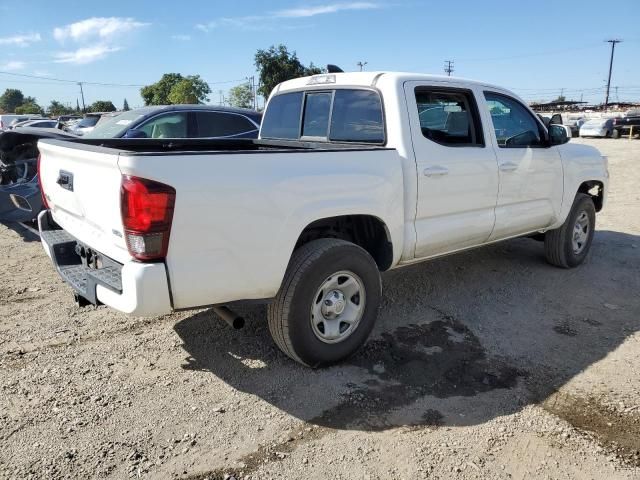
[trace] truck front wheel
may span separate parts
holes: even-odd
[[[365,342],[373,327],[378,313],[381,296],[381,279],[376,263],[367,251],[352,243],[337,239],[318,239],[310,242],[294,251],[279,292],[268,308],[268,323],[271,334],[278,347],[291,358],[307,366],[316,367],[332,364],[350,356]]]
[[[588,194],[578,193],[575,198],[570,212],[565,222],[560,228],[546,232],[545,237],[545,252],[548,263],[564,268],[572,268],[581,264],[586,257],[591,245],[595,228],[595,207],[592,199]]]

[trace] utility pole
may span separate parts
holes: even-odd
[[[81,95],[83,108],[83,113],[86,113],[86,109],[84,96],[83,91],[83,86],[82,82],[78,82],[78,84],[80,88]]]
[[[451,73],[455,72],[453,66],[454,62],[450,60],[446,60],[445,63],[444,70],[446,74],[447,72],[447,76],[451,76]]]
[[[368,63],[367,61],[361,62],[363,61],[360,61],[356,64],[359,68],[360,72],[361,72],[365,69],[364,68]]]
[[[219,105],[222,106],[224,105],[224,99],[223,90],[219,90]]]
[[[250,76],[252,77],[246,77],[249,83],[249,85],[251,89],[253,101],[253,109],[257,111],[257,93],[255,83],[255,76]]]
[[[609,70],[607,85],[606,91],[606,95],[604,109],[606,111],[608,107],[609,100],[610,86],[612,72],[612,68],[615,48],[616,44],[621,42],[623,40],[617,39],[610,39],[605,41],[611,44],[611,52]]]

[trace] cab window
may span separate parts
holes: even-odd
[[[420,126],[423,136],[436,143],[449,147],[472,146],[484,146],[483,136],[476,105],[471,91],[451,88],[418,87],[415,92],[416,101]]]
[[[492,92],[485,92],[486,103],[490,113],[498,145],[501,148],[514,148],[545,147],[544,132],[541,125],[529,111],[518,101],[508,96]]]

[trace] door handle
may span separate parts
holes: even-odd
[[[501,164],[500,163],[499,167],[501,171],[508,172],[515,171],[518,167],[519,166],[515,163],[511,162],[505,162]]]
[[[434,177],[447,175],[449,172],[448,168],[438,166],[433,166],[435,167],[429,167],[424,169],[424,175],[428,177]]]

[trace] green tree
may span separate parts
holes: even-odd
[[[175,84],[171,89],[168,98],[170,104],[192,104],[203,103],[208,100],[208,94],[212,92],[209,86],[198,74],[193,76],[187,76]]]
[[[298,58],[296,52],[288,52],[286,45],[281,44],[277,46],[272,46],[266,50],[258,50],[254,58],[255,64],[260,76],[260,84],[259,93],[267,98],[276,85],[287,80],[314,74],[321,73],[321,69],[315,66],[311,63],[309,67],[305,67]]]
[[[56,117],[62,115],[70,114],[73,113],[73,109],[66,106],[60,102],[53,99],[47,109],[47,114],[52,117]]]
[[[91,112],[112,112],[117,110],[113,103],[111,101],[97,100],[87,109]]]
[[[254,95],[251,86],[247,83],[231,88],[229,92],[229,101],[230,105],[240,108],[252,108],[254,104]]]
[[[123,107],[123,111],[129,111],[130,109],[129,105],[126,98],[124,100]]]
[[[15,113],[20,114],[38,114],[42,115],[44,113],[43,109],[39,105],[34,102],[25,103],[15,108]]]
[[[168,73],[163,75],[159,81],[153,84],[141,88],[140,93],[144,101],[145,105],[166,105],[170,103],[168,98],[172,88],[180,81],[185,78],[179,73]]]
[[[16,89],[6,89],[4,93],[0,97],[0,110],[7,113],[14,113],[16,108],[24,103],[24,95],[20,90]]]

